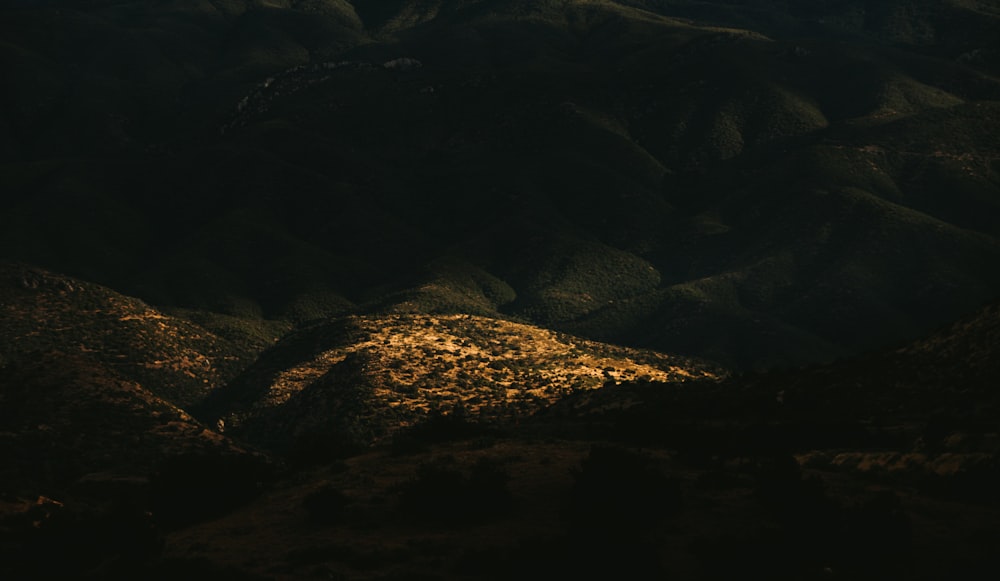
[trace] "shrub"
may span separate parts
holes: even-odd
[[[575,480],[565,515],[577,527],[614,529],[637,528],[651,525],[660,519],[675,512],[680,507],[681,495],[678,484],[661,473],[647,456],[619,447],[594,446],[573,475]]]
[[[512,500],[508,487],[508,475],[502,466],[495,461],[482,458],[471,467],[468,475],[456,468],[440,462],[424,463],[419,466],[416,477],[402,486],[399,509],[404,514],[422,519],[451,523],[466,522],[477,522],[501,515],[510,508]]]
[[[783,454],[758,460],[755,488],[756,495],[764,504],[781,515],[802,517],[818,512],[827,512],[831,507],[831,501],[826,495],[821,479],[815,478],[805,478],[796,459],[789,454]]]
[[[122,501],[99,505],[71,503],[65,504],[42,498],[26,511],[3,515],[0,520],[0,578],[17,579],[136,578],[135,571],[156,560],[163,547],[163,539],[149,514],[139,506]]]
[[[871,498],[846,511],[845,517],[846,523],[842,566],[847,569],[874,578],[897,578],[905,576],[902,570],[911,561],[910,554],[912,547],[912,525],[897,495],[890,491],[880,491]]]
[[[294,469],[300,469],[325,464],[330,464],[358,454],[368,449],[368,444],[371,440],[372,436],[369,431],[361,427],[349,425],[345,422],[344,424],[311,429],[298,434],[285,453],[285,458],[289,466]]]
[[[485,436],[488,431],[486,427],[469,419],[468,415],[462,407],[458,406],[449,414],[444,414],[438,411],[432,411],[426,418],[410,427],[395,434],[392,443],[392,452],[398,454],[406,454],[424,451],[429,444],[447,442]]]
[[[327,485],[305,497],[303,501],[303,508],[307,511],[308,520],[312,523],[322,525],[329,525],[341,523],[351,500],[342,492],[331,485]]]
[[[273,476],[273,468],[261,458],[249,456],[229,456],[189,454],[166,459],[152,477],[150,483],[150,505],[157,522],[164,527],[178,527],[224,514],[248,502],[259,494],[264,486]]]

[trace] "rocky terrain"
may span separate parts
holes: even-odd
[[[718,579],[970,579],[993,566],[1000,535],[997,507],[1000,333],[1000,4],[993,0],[90,0],[0,0],[0,579],[555,579],[572,577]]]

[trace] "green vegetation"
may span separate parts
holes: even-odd
[[[483,458],[469,468],[468,473],[441,460],[435,463],[421,464],[417,469],[415,478],[400,486],[399,512],[421,522],[469,523],[497,517],[506,513],[510,508],[512,500],[507,485],[508,476],[503,466]]]
[[[256,348],[282,328],[352,313],[399,312],[511,316],[599,339],[708,357],[746,369],[824,360],[901,339],[965,313],[998,293],[997,190],[997,9],[994,2],[937,4],[924,0],[800,3],[655,0],[580,2],[363,1],[232,2],[46,4],[5,6],[0,51],[11,89],[0,125],[0,181],[5,203],[0,229],[4,257],[53,268],[177,310],[244,346]],[[419,65],[388,70],[381,65],[401,57]]]

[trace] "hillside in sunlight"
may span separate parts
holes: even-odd
[[[248,575],[277,572],[295,579],[320,573],[360,579],[372,574],[460,579],[542,579],[565,573],[601,572],[638,578],[725,579],[739,572],[781,579],[842,578],[973,579],[991,559],[1000,524],[995,485],[1000,481],[996,355],[997,308],[995,304],[906,346],[802,370],[666,383],[641,379],[576,390],[507,431],[478,430],[473,416],[431,430],[397,434],[391,443],[313,464],[232,514],[169,534],[163,563],[187,573],[217,571],[227,562]],[[399,344],[397,325],[379,337],[383,351]],[[424,327],[429,338],[442,338],[455,321]],[[404,343],[419,350],[419,340]]]
[[[227,432],[264,448],[288,454],[361,448],[385,441],[400,430],[444,418],[503,426],[530,416],[567,395],[625,381],[641,379],[668,383],[721,379],[726,372],[712,365],[681,357],[602,344],[519,323],[464,315],[396,315],[379,317],[354,317],[307,328],[292,334],[261,356],[256,363],[223,389],[216,392],[198,409],[199,416],[223,418]]]

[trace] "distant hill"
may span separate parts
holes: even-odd
[[[277,329],[333,317],[408,312],[512,317],[587,338],[707,358],[733,368],[760,369],[833,359],[917,336],[1000,295],[1000,180],[997,169],[1000,115],[995,2],[869,2],[507,1],[329,2],[5,3],[0,24],[7,104],[0,120],[0,244],[6,257],[91,280],[218,329]]]
[[[571,396],[555,405],[538,418],[542,424],[573,418],[601,421],[646,438],[678,437],[663,425],[699,426],[708,448],[719,444],[705,427],[716,421],[725,435],[725,446],[737,446],[743,430],[749,430],[753,436],[742,435],[747,443],[758,437],[781,450],[810,450],[814,448],[892,450],[921,453],[968,452],[996,454],[996,422],[1000,414],[1000,398],[996,388],[1000,372],[997,338],[1000,331],[1000,305],[993,302],[975,313],[913,342],[828,364],[761,373],[736,374],[719,382],[710,382],[683,389],[638,382]]]
[[[792,382],[779,376],[779,384],[791,398],[799,399],[803,405],[828,405],[842,413],[870,414],[875,417],[886,416],[919,421],[929,417],[949,425],[950,429],[993,430],[995,420],[1000,414],[1000,394],[995,387],[1000,375],[1000,304],[994,302],[952,324],[944,326],[926,337],[899,348],[802,372]]]

